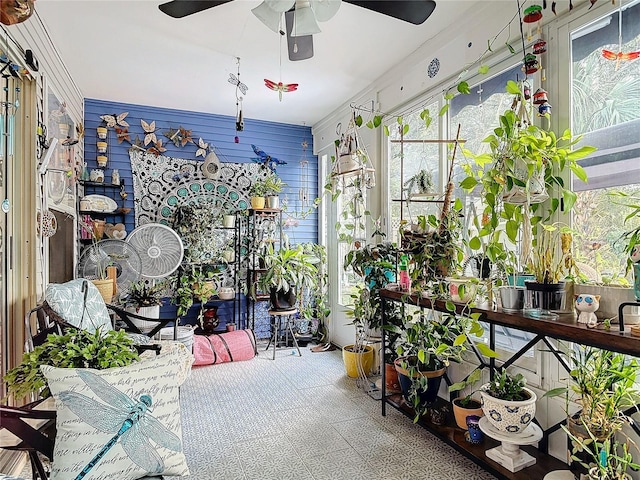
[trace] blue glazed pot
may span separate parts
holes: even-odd
[[[427,390],[419,393],[419,396],[421,405],[432,405],[436,402],[440,385],[444,374],[446,371],[446,367],[435,371],[428,371],[416,372],[414,378],[420,375],[427,378]],[[400,363],[406,359],[401,357],[395,360],[394,364],[397,372],[401,390],[406,401],[409,402],[408,396],[412,383],[412,379],[409,375],[409,371],[401,367]]]

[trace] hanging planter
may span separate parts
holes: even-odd
[[[504,202],[517,205],[534,204],[541,203],[549,198],[546,187],[544,166],[541,168],[534,164],[533,175],[530,171],[530,166],[525,160],[518,158],[513,163],[513,167],[510,176],[514,179],[512,187],[504,192],[502,197]]]

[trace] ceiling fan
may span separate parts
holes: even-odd
[[[285,34],[280,29],[282,13],[285,13],[285,20],[289,57],[293,61],[303,60],[313,56],[312,34],[321,32],[316,21],[325,21],[331,18],[337,11],[341,0],[264,0],[260,5],[252,10],[255,15],[274,32]],[[343,0],[343,1],[416,25],[422,24],[432,13],[436,5],[435,0]],[[158,6],[162,12],[174,18],[180,18],[227,3],[233,0],[173,0]]]

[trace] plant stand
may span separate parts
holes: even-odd
[[[532,465],[536,464],[536,459],[519,448],[520,445],[525,445],[534,444],[543,438],[542,431],[535,423],[531,423],[521,434],[509,434],[499,431],[493,427],[486,417],[482,417],[479,423],[480,429],[488,436],[503,443],[499,446],[488,450],[484,453],[487,457],[495,461],[510,471],[514,473]]]

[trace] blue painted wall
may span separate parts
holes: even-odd
[[[177,147],[167,138],[163,136],[163,132],[181,127],[191,130],[195,143],[200,138],[213,145],[222,162],[249,163],[256,157],[251,145],[255,145],[270,155],[288,163],[277,167],[277,173],[287,185],[280,197],[288,199],[288,207],[282,218],[290,218],[284,232],[292,243],[318,242],[318,217],[315,209],[304,219],[294,212],[305,211],[300,202],[300,190],[307,187],[307,203],[311,204],[318,195],[317,186],[318,158],[312,154],[313,150],[311,128],[300,126],[245,119],[243,132],[235,132],[235,117],[177,110],[91,99],[85,99],[85,161],[89,169],[97,168],[97,127],[103,125],[100,115],[129,112],[125,119],[129,125],[128,130],[132,140],[137,136],[144,139],[144,131],[139,120],[147,122],[156,121],[156,135],[163,140],[163,146],[167,148],[163,155],[193,160],[204,161],[203,157],[195,157],[197,147],[192,143],[183,148]],[[110,128],[108,134],[108,162],[105,172],[105,182],[110,182],[112,169],[118,169],[128,195],[123,204],[115,190],[110,193],[118,200],[118,205],[133,209],[124,217],[127,233],[135,228],[133,184],[129,154],[130,143],[124,142],[118,144],[115,130]],[[256,305],[256,334],[261,337],[268,336],[268,320],[265,316],[266,301]],[[85,194],[95,193],[108,195],[109,191],[87,187]],[[106,217],[107,222],[117,223],[124,221],[122,216]],[[194,321],[195,312],[193,308],[186,322]],[[227,316],[224,307],[220,312],[221,319]],[[172,306],[164,306],[163,313],[168,313]],[[239,144],[234,141],[236,134],[239,138]],[[241,310],[245,310],[244,301]],[[304,149],[303,142],[308,143]]]
[[[234,117],[121,103],[85,98],[85,160],[89,169],[97,168],[96,127],[103,125],[100,115],[130,112],[125,119],[130,125],[128,129],[133,141],[137,134],[141,139],[145,136],[140,120],[150,123],[155,120],[157,130],[156,135],[163,140],[163,146],[167,148],[163,155],[194,160],[197,147],[191,143],[183,148],[177,147],[161,134],[170,128],[177,129],[181,126],[192,131],[192,137],[196,143],[199,138],[214,145],[222,162],[246,163],[256,156],[250,145],[255,145],[270,155],[288,163],[277,167],[277,173],[287,185],[280,197],[287,198],[289,215],[285,212],[284,217],[299,217],[294,213],[303,211],[300,200],[300,189],[304,187],[304,175],[306,180],[308,204],[318,196],[317,186],[318,158],[312,154],[313,150],[311,128],[307,127],[248,119],[244,120],[244,131],[236,133]],[[109,129],[107,154],[109,158],[105,173],[105,182],[111,182],[111,169],[118,169],[128,195],[124,206],[133,208],[133,184],[128,150],[131,146],[126,141],[118,145],[115,129]],[[315,209],[306,219],[292,218],[287,223],[298,224],[286,228],[285,233],[290,237],[291,243],[317,242],[318,230],[317,213]],[[125,218],[126,231],[130,232],[135,227],[133,210]],[[118,222],[123,220],[116,218],[107,218],[111,222]],[[239,136],[239,143],[234,142],[235,135]],[[87,189],[87,193],[103,193]],[[304,141],[308,144],[305,150],[302,145]],[[309,162],[302,168],[301,161]],[[204,161],[200,155],[197,160]]]

